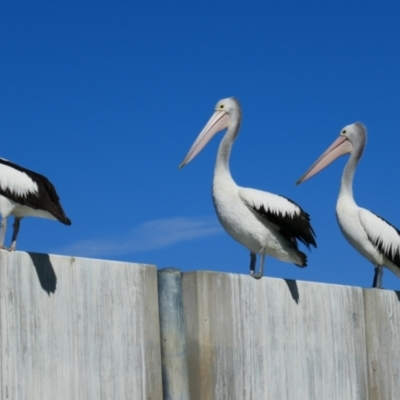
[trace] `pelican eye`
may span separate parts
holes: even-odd
[[[224,105],[220,105],[220,109],[223,109],[224,107]]]
[[[346,134],[346,132],[348,131],[344,130],[343,129],[342,134]]]

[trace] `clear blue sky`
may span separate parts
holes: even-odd
[[[64,208],[73,223],[69,228],[50,220],[23,219],[18,245],[21,250],[120,260],[176,267],[186,271],[202,269],[248,274],[249,252],[221,230],[215,215],[211,198],[211,183],[217,148],[222,135],[218,135],[196,159],[181,171],[178,166],[221,97],[235,96],[241,102],[244,114],[242,128],[231,157],[232,174],[238,184],[284,195],[298,203],[310,214],[317,237],[318,249],[308,252],[309,266],[303,269],[270,258],[266,259],[266,276],[370,287],[374,268],[346,242],[339,231],[334,212],[345,157],[298,188],[294,183],[337,136],[343,126],[358,121],[365,123],[370,134],[367,147],[356,174],[354,191],[357,203],[375,212],[400,228],[400,167],[398,154],[400,147],[400,3],[394,1],[274,2],[212,1],[190,2],[181,0],[170,2],[108,1],[46,1],[30,2],[17,0],[0,5],[0,128],[2,137],[1,156],[48,176],[56,186]],[[385,269],[384,287],[400,289],[400,281]]]

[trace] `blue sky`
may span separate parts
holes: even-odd
[[[49,220],[27,219],[22,222],[18,245],[21,250],[155,264],[159,267],[177,267],[185,271],[202,269],[248,274],[249,252],[226,234],[218,224],[211,200],[211,183],[217,148],[222,135],[218,135],[196,159],[181,171],[178,166],[221,98],[235,95],[243,106],[243,124],[231,158],[232,175],[238,184],[284,195],[301,205],[310,215],[317,237],[318,248],[308,253],[309,266],[303,269],[270,258],[266,259],[266,276],[370,287],[374,268],[348,244],[340,233],[334,214],[344,157],[317,176],[297,188],[294,183],[338,135],[342,126],[361,120],[369,130],[369,141],[355,177],[354,193],[358,204],[375,212],[400,228],[400,172],[398,154],[400,146],[400,24],[400,4],[393,1],[365,2],[266,2],[213,1],[135,2],[130,1],[96,2],[17,1],[0,4],[0,128],[2,136],[1,156],[47,176],[56,186],[64,208],[73,223],[69,228]],[[400,281],[385,269],[384,287],[400,289]]]

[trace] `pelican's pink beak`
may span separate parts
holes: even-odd
[[[183,161],[179,166],[179,169],[183,167],[196,157],[211,139],[214,135],[228,127],[230,123],[230,119],[229,115],[224,111],[216,110],[205,126],[193,144]]]
[[[339,136],[329,147],[316,161],[296,183],[299,184],[307,180],[318,173],[339,157],[346,154],[351,153],[353,149],[351,142],[344,136]]]

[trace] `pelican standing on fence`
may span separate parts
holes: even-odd
[[[0,212],[2,219],[0,233],[0,248],[8,250],[15,251],[21,218],[28,216],[47,218],[59,221],[66,225],[71,225],[71,221],[65,214],[59,201],[59,198],[53,185],[46,177],[35,172],[31,171],[9,161],[0,158]],[[4,247],[5,234],[7,225],[7,219],[10,215],[14,216],[13,232],[11,246],[9,249]]]
[[[230,173],[229,160],[232,146],[238,134],[241,122],[241,108],[239,102],[233,98],[228,98],[219,101],[212,116],[193,144],[180,166],[180,169],[195,158],[216,133],[228,128],[219,146],[213,180],[212,195],[214,204],[219,221],[226,231],[237,241],[250,250],[250,274],[257,279],[263,276],[265,255],[269,255],[285,262],[291,262],[302,268],[307,265],[307,256],[299,250],[297,240],[303,242],[309,249],[310,245],[316,247],[315,235],[310,223],[309,215],[305,212],[295,203],[285,197],[254,189],[240,187],[234,181]],[[256,261],[257,253],[261,256],[259,269],[256,273]]]
[[[373,287],[382,288],[383,265],[392,271],[396,276],[400,277],[400,231],[384,219],[368,210],[358,206],[354,200],[352,184],[356,167],[362,155],[366,142],[366,127],[360,123],[354,123],[343,128],[340,135],[299,180],[297,184],[302,183],[316,174],[342,155],[350,153],[350,157],[344,169],[336,209],[336,213],[339,226],[344,236],[352,246],[375,266],[375,273],[373,281]]]

